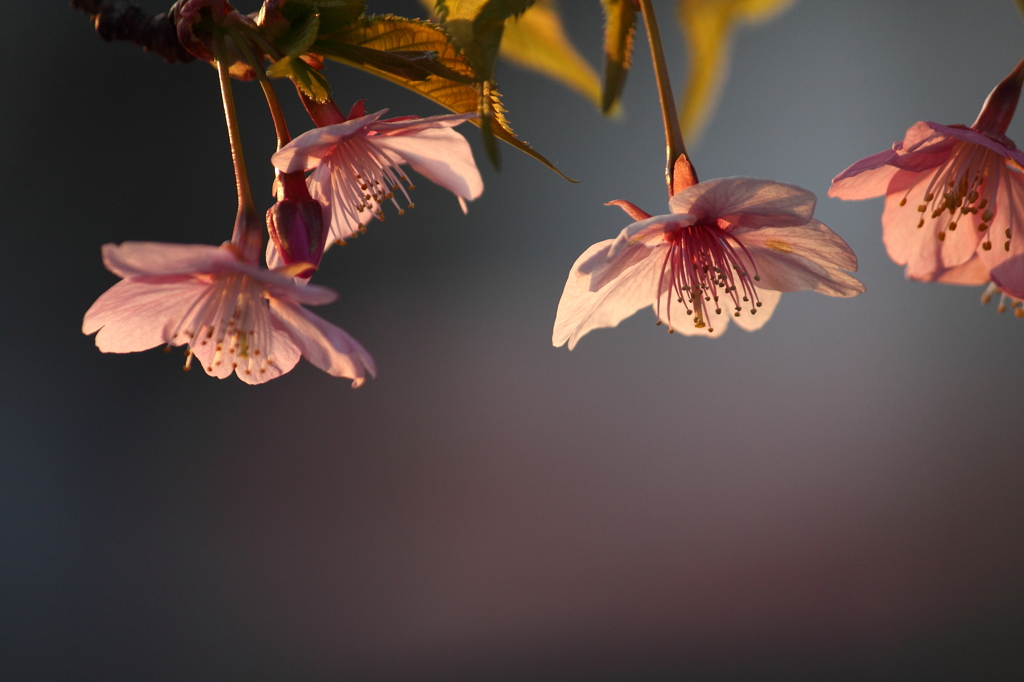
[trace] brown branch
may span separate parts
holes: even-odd
[[[195,60],[194,56],[183,48],[178,38],[174,17],[174,7],[171,11],[150,17],[130,0],[71,0],[70,5],[90,15],[97,33],[106,41],[126,40],[160,56],[168,63],[185,63]]]

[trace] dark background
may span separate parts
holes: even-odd
[[[516,131],[581,184],[573,186],[509,147],[500,174],[489,168],[468,125],[487,188],[464,218],[450,193],[418,181],[414,210],[327,254],[319,281],[339,290],[340,302],[317,311],[357,337],[374,354],[381,374],[358,392],[306,364],[261,388],[180,371],[181,351],[103,356],[79,330],[84,310],[117,279],[101,267],[99,245],[126,239],[218,243],[229,237],[236,202],[215,71],[203,63],[171,66],[129,44],[103,44],[84,17],[61,2],[5,2],[0,23],[0,186],[4,187],[0,316],[0,677],[13,680],[667,679],[1004,680],[1024,679],[1024,322],[978,304],[979,289],[907,283],[880,244],[880,201],[844,203],[824,197],[831,177],[857,159],[885,148],[917,120],[971,123],[987,93],[1024,55],[1024,26],[1009,0],[804,0],[773,23],[737,33],[731,79],[704,139],[691,147],[701,178],[748,174],[806,186],[821,197],[816,215],[854,246],[868,293],[851,300],[787,293],[769,325],[752,335],[734,328],[718,341],[668,336],[645,310],[616,329],[593,332],[572,352],[550,346],[551,325],[569,265],[590,243],[614,236],[629,219],[604,201],[626,198],[654,213],[665,212],[662,133],[645,41],[640,42],[621,121],[603,120],[587,102],[542,78],[505,64],[498,75]],[[272,128],[257,85],[237,85],[246,149],[261,208],[270,204]],[[326,70],[342,108],[362,97],[396,115],[442,113],[405,90],[332,63]],[[602,19],[597,2],[562,1],[570,34],[592,62],[599,63]],[[669,2],[658,3],[677,85],[686,61]],[[309,125],[285,84],[280,87],[295,133]],[[372,10],[419,14],[416,3],[370,1]]]

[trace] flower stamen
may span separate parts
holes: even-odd
[[[966,217],[974,222],[973,216],[981,216],[976,230],[984,234],[982,246],[986,251],[992,249],[991,238],[987,231],[996,215],[995,193],[1001,179],[1005,164],[1002,156],[979,144],[958,144],[950,155],[932,176],[915,208],[920,217],[915,224],[919,228],[924,227],[927,217],[936,222],[948,211],[948,219],[943,219],[935,234],[940,241],[945,240],[947,231],[951,232],[956,230],[959,218]],[[906,207],[908,197],[915,191],[913,186],[899,202],[899,207]]]
[[[710,334],[714,329],[709,326],[711,310],[717,315],[723,312],[722,299],[731,300],[734,316],[740,316],[746,304],[750,305],[750,314],[755,314],[761,305],[754,282],[759,280],[754,262],[744,246],[716,225],[699,224],[675,227],[665,233],[664,239],[669,245],[663,262],[659,281],[656,311],[659,318],[664,319],[672,330],[671,309],[672,298],[683,305],[687,315],[693,317],[693,325],[699,329],[707,328]],[[663,317],[661,307],[664,297],[666,310]]]

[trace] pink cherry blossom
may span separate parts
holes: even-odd
[[[466,139],[450,128],[474,117],[476,113],[433,116],[428,118],[408,117],[378,121],[387,109],[363,116],[357,104],[356,116],[341,123],[320,127],[300,135],[273,155],[272,162],[277,169],[285,173],[314,169],[308,179],[310,194],[324,205],[330,224],[330,240],[339,243],[359,232],[372,217],[384,219],[383,204],[390,200],[401,215],[404,211],[395,194],[403,195],[407,207],[413,206],[407,191],[414,187],[399,165],[408,164],[421,175],[453,192],[466,212],[466,202],[478,198],[483,190],[483,183]]]
[[[344,331],[306,310],[301,304],[320,305],[332,302],[337,296],[332,290],[316,285],[301,286],[291,281],[290,272],[271,272],[243,262],[233,246],[185,245],[145,242],[103,245],[104,265],[123,279],[101,295],[84,316],[83,333],[96,333],[96,344],[102,352],[123,353],[142,351],[164,344],[171,346],[188,345],[186,370],[195,356],[209,375],[224,379],[233,372],[246,383],[259,384],[291,371],[301,356],[330,375],[351,378],[356,388],[376,373],[374,361],[364,348]]]
[[[989,272],[1015,255],[1024,252],[1024,155],[1005,134],[1019,97],[1024,71],[1024,61],[991,93],[972,127],[919,121],[889,150],[880,152],[855,163],[834,178],[828,195],[848,200],[886,196],[882,218],[883,240],[890,256],[897,264],[904,265],[907,278],[958,284],[979,284],[989,281]],[[1024,297],[1024,267],[1006,275],[1006,286]]]
[[[552,340],[556,347],[568,342],[570,350],[591,329],[615,326],[644,306],[652,305],[659,323],[687,335],[701,334],[714,337],[723,333],[731,316],[740,327],[751,332],[761,327],[771,315],[783,291],[812,290],[831,296],[850,297],[864,292],[864,285],[846,272],[857,270],[857,259],[847,243],[812,216],[816,200],[812,193],[797,187],[766,180],[736,177],[706,181],[683,189],[670,199],[671,214],[653,217],[628,202],[614,202],[638,221],[624,228],[617,238],[596,243],[579,256],[571,271],[558,306]]]

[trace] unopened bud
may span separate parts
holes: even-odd
[[[288,264],[304,262],[315,266],[295,275],[305,278],[310,277],[321,260],[325,247],[327,232],[324,228],[322,205],[311,197],[306,186],[303,171],[292,173],[280,173],[275,184],[278,191],[278,201],[267,212],[267,225],[270,236],[284,263]]]

